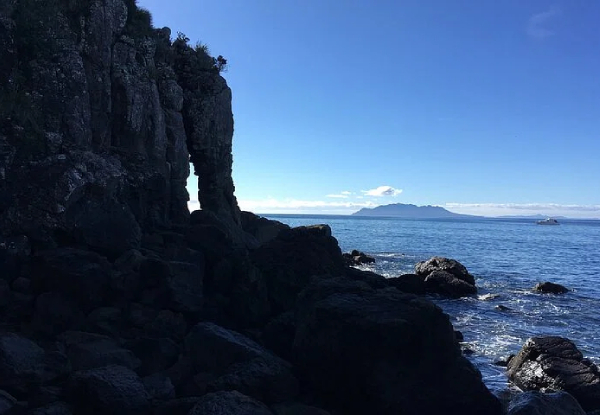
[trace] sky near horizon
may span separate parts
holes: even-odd
[[[179,30],[192,40],[207,44],[212,54],[225,56],[230,70],[223,74],[232,90],[235,125],[233,176],[240,208],[260,213],[314,213],[343,214],[380,204],[403,203],[440,205],[454,212],[485,215],[540,214],[600,218],[600,2],[587,0],[531,1],[459,0],[176,0],[138,0],[138,4],[152,12],[155,27],[170,26],[174,37]],[[196,199],[196,183],[188,185],[192,199]],[[191,200],[191,208],[197,207],[197,200]]]

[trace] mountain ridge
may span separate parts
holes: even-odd
[[[393,204],[382,205],[372,208],[363,208],[358,211],[351,214],[351,216],[366,216],[389,217],[396,217],[418,219],[459,218],[469,218],[484,217],[482,216],[470,215],[453,213],[442,207],[429,205],[419,206],[412,204],[395,203]]]

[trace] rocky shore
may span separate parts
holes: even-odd
[[[149,15],[131,0],[42,1],[10,0],[0,3],[0,414],[200,414],[331,415],[342,414],[502,414],[502,403],[483,385],[479,371],[462,355],[459,342],[446,313],[419,294],[470,295],[476,291],[474,278],[458,262],[437,257],[418,266],[414,275],[390,279],[351,267],[327,225],[292,228],[238,209],[231,175],[233,126],[230,91],[214,59],[201,48],[190,47],[183,33],[173,40],[169,28],[153,29]],[[186,184],[191,160],[199,182],[200,210],[188,214]],[[566,388],[557,376],[551,387],[571,391],[587,410],[596,409],[593,387]],[[508,365],[515,382],[539,390],[542,384],[524,382],[524,362],[537,358],[532,353],[517,356]],[[598,369],[576,359],[573,367],[586,367],[584,383],[594,384]]]

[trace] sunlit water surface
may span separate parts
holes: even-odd
[[[527,338],[536,335],[557,335],[567,337],[574,341],[586,357],[600,364],[600,221],[561,221],[560,226],[540,226],[529,220],[504,219],[432,220],[411,220],[338,216],[266,215],[266,217],[294,226],[328,223],[343,252],[358,249],[376,257],[376,264],[368,269],[388,277],[413,272],[415,263],[435,255],[453,258],[461,262],[476,278],[478,297],[453,300],[431,297],[450,317],[455,328],[464,333],[466,347],[475,352],[469,357],[481,371],[489,388],[496,392],[507,389],[507,382],[503,368],[496,366],[492,362],[517,352]],[[573,290],[565,295],[542,295],[530,291],[535,284],[543,281],[551,281],[564,285]],[[497,310],[498,305],[508,307],[507,311]]]

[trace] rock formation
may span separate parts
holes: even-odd
[[[294,228],[238,210],[231,176],[233,121],[230,90],[213,60],[202,48],[192,48],[182,33],[173,41],[169,28],[153,29],[149,14],[130,0],[5,0],[0,5],[0,412],[51,414],[185,414],[236,413],[277,414],[378,413],[383,414],[500,413],[500,403],[483,385],[480,374],[462,355],[447,314],[428,301],[400,292],[380,275],[346,267],[338,243],[327,225]],[[198,176],[201,210],[188,214],[186,185],[190,159]]]

